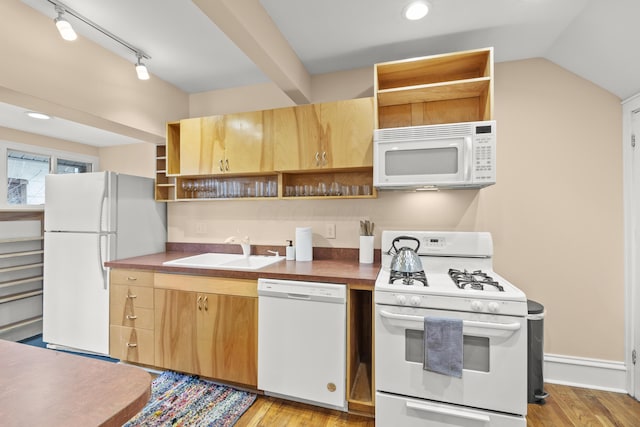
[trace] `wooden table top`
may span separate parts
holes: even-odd
[[[16,427],[40,425],[45,426],[121,426],[144,407],[150,398],[152,375],[140,368],[27,345],[8,341],[0,340],[0,421],[2,425]]]

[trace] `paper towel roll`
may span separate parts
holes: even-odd
[[[296,261],[312,261],[313,257],[312,236],[312,227],[296,227],[296,231],[295,233],[296,239],[295,243],[296,251]]]

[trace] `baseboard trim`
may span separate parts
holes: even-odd
[[[624,362],[619,362],[560,355],[548,354],[544,354],[544,381],[550,383],[586,388],[629,394],[626,385],[626,381],[627,369]]]

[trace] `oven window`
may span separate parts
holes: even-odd
[[[467,370],[471,370],[483,372],[490,372],[490,341],[488,337],[482,337],[463,335],[463,368]],[[422,330],[417,330],[405,329],[405,360],[408,361],[422,364],[424,360],[424,342]]]
[[[442,148],[422,149],[400,150],[390,150],[385,152],[385,172],[387,176],[406,175],[453,174],[458,174],[458,149],[455,147],[446,147]]]

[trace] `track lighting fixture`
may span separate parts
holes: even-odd
[[[148,60],[152,58],[140,49],[133,46],[95,23],[59,1],[55,0],[46,0],[53,5],[58,16],[54,19],[55,24],[63,39],[68,41],[75,40],[77,35],[69,22],[64,15],[68,14],[113,40],[133,52],[136,58],[135,67],[138,79],[143,80],[148,80],[150,76],[146,65],[141,62],[144,59]]]
[[[73,28],[69,22],[64,16],[64,9],[56,5],[55,10],[58,14],[58,15],[54,20],[56,26],[60,34],[63,39],[68,41],[72,41],[77,39],[77,35]]]
[[[135,67],[138,79],[143,80],[148,80],[150,77],[148,71],[146,67],[143,63],[141,63],[142,56],[139,54],[137,54],[137,62]]]

